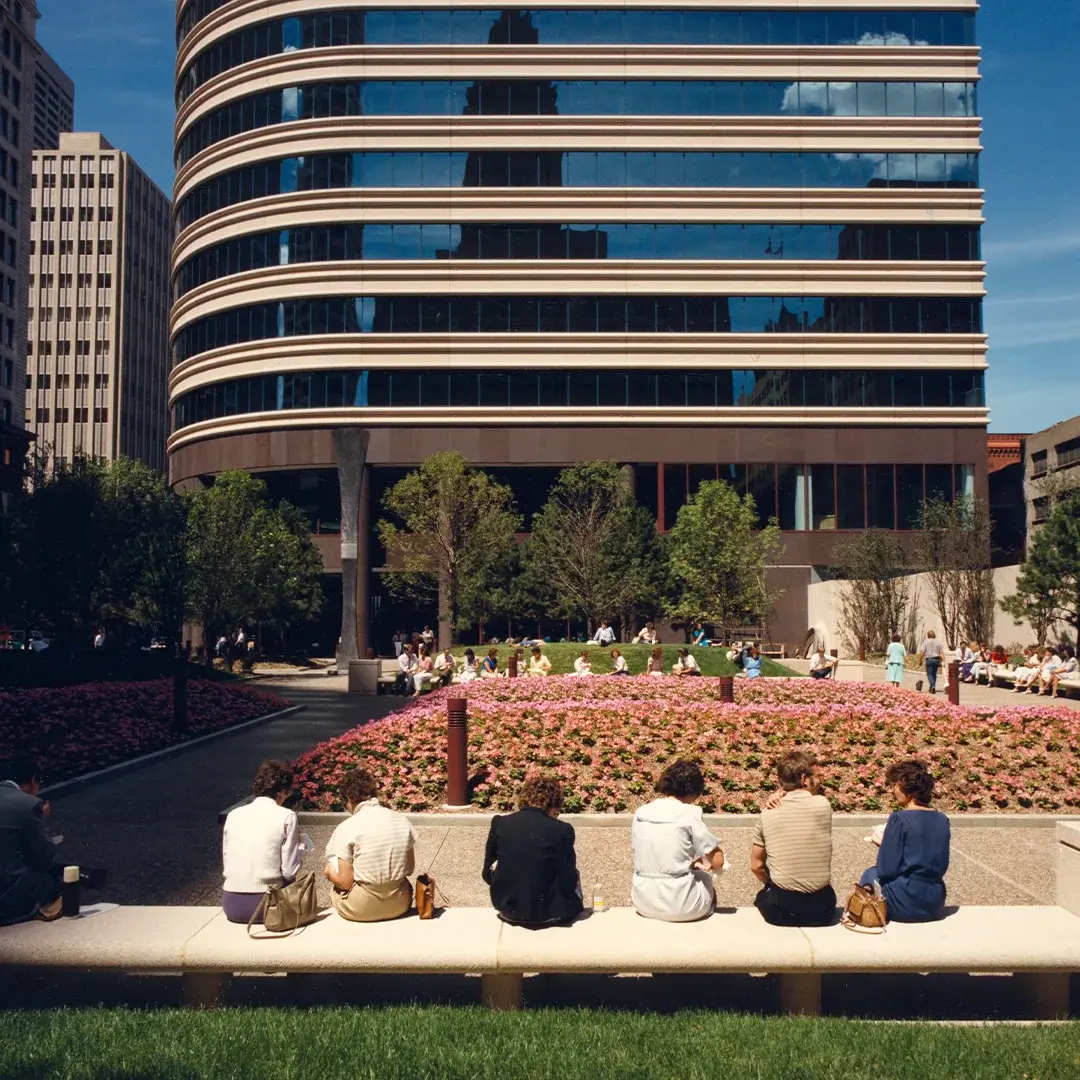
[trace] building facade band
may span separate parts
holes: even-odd
[[[26,413],[26,424],[60,464],[79,454],[110,460],[124,454],[164,473],[168,418],[170,259],[172,220],[170,201],[127,154],[114,148],[98,133],[60,134],[58,150],[35,152],[32,183],[31,278]]]
[[[227,467],[249,468],[308,508],[329,571],[336,571],[332,429],[353,424],[371,429],[366,527],[385,485],[434,451],[453,447],[513,485],[528,519],[562,465],[602,457],[634,466],[638,497],[667,529],[703,479],[719,477],[754,495],[761,518],[778,517],[786,552],[773,577],[788,590],[772,629],[777,641],[801,641],[807,627],[800,586],[832,561],[838,538],[863,527],[909,531],[928,497],[987,493],[984,297],[975,3],[964,0],[780,3],[719,0],[671,8],[635,3],[478,9],[427,0],[402,9],[237,0],[178,3],[176,240],[173,261],[170,473],[175,483],[205,482]]]

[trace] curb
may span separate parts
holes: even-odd
[[[39,793],[39,797],[53,799],[60,797],[84,786],[89,786],[131,770],[165,759],[215,740],[237,734],[267,723],[305,711],[308,706],[301,704],[206,734],[193,739],[177,743],[153,752],[43,788]]]
[[[1080,815],[1072,814],[1053,815],[1039,814],[980,814],[959,812],[948,815],[953,828],[996,828],[1053,829],[1060,822],[1080,822]],[[488,828],[494,814],[463,812],[455,813],[406,814],[413,826],[437,828]],[[559,818],[578,829],[605,828],[630,829],[632,814],[562,814]],[[866,828],[885,823],[889,814],[833,814],[833,828]],[[759,820],[758,814],[705,814],[704,819],[711,827],[753,828]],[[299,811],[297,816],[300,824],[314,827],[335,825],[348,817],[345,813]],[[218,815],[222,823],[227,810]]]

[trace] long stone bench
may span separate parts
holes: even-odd
[[[1018,672],[1002,668],[996,668],[991,679],[992,684],[1002,686],[1006,688],[1014,688]],[[1080,694],[1080,678],[1076,677],[1065,679],[1060,679],[1058,684],[1059,692],[1066,694]]]
[[[450,909],[428,923],[412,917],[377,925],[348,924],[330,912],[294,935],[249,938],[245,927],[227,922],[217,908],[150,908],[130,907],[82,920],[47,925],[36,923],[0,930],[0,964],[10,967],[135,972],[181,972],[188,1005],[214,1007],[232,974],[321,973],[480,974],[482,1001],[498,1009],[520,1008],[525,974],[773,974],[779,976],[781,1005],[787,1012],[810,1015],[820,1012],[823,973],[1007,973],[1022,976],[1034,1015],[1046,1019],[1069,1014],[1069,975],[1080,972],[1080,918],[1061,907],[971,907],[959,909],[938,924],[890,926],[886,935],[857,935],[837,925],[814,930],[768,927],[754,909],[730,909],[696,924],[647,922],[629,908],[585,916],[569,927],[533,931],[502,924],[490,909]]]

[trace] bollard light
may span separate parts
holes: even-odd
[[[960,662],[955,660],[949,663],[947,671],[948,679],[947,694],[950,704],[959,705],[960,669]]]
[[[731,676],[720,676],[720,699],[722,703],[734,703],[734,678]]]
[[[447,807],[460,808],[468,806],[467,781],[468,766],[467,755],[467,698],[452,698],[447,701]]]

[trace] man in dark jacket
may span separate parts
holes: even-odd
[[[488,838],[482,877],[489,886],[492,903],[503,921],[533,928],[571,922],[584,910],[574,847],[575,836],[573,826],[557,820],[563,801],[562,783],[555,777],[540,776],[526,780],[521,793],[518,813],[493,818]]]
[[[38,764],[29,756],[17,755],[0,763],[0,926],[29,920],[39,916],[48,920],[60,914],[60,875],[55,859],[56,847],[46,828],[47,806],[39,797]]]

